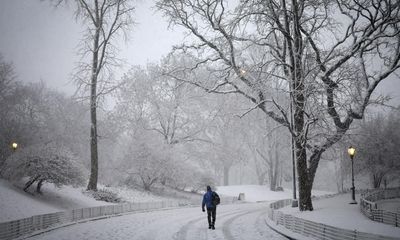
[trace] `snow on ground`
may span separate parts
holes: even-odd
[[[389,199],[378,201],[377,204],[378,209],[380,209],[396,213],[397,212],[399,212],[400,214],[400,198],[396,198],[398,199]]]
[[[314,211],[299,212],[298,208],[287,207],[280,209],[283,212],[301,218],[345,229],[354,230],[370,233],[395,237],[400,237],[400,229],[393,226],[373,221],[363,215],[360,211],[359,204],[349,204],[351,198],[350,193],[340,195],[330,198],[322,199],[313,201]],[[357,196],[357,201],[359,201],[359,196]]]
[[[239,186],[223,186],[217,187],[216,191],[221,195],[237,197],[241,193],[245,193],[245,200],[249,202],[262,202],[260,203],[246,203],[230,205],[221,205],[217,211],[216,231],[207,230],[206,215],[201,212],[200,204],[195,208],[183,208],[131,214],[64,227],[33,237],[32,239],[172,239],[180,240],[185,239],[243,239],[243,235],[248,239],[284,239],[268,228],[265,224],[267,201],[282,199],[293,197],[290,189],[280,192],[275,192],[268,190],[268,186],[247,185]],[[82,193],[83,188],[74,188],[66,186],[58,188],[48,184],[43,187],[43,195],[34,195],[26,193],[4,180],[0,180],[0,222],[13,220],[40,214],[78,208],[105,205],[110,203],[98,201]],[[350,205],[350,194],[345,194],[326,199],[314,200],[314,212],[299,212],[298,208],[284,207],[282,211],[302,218],[342,228],[383,235],[396,237],[400,236],[400,229],[392,226],[371,221],[359,212],[359,205]],[[172,199],[137,190],[99,186],[117,193],[123,201],[136,202],[146,202],[166,200]],[[384,201],[381,206],[391,207],[397,206],[398,201]],[[328,194],[331,192],[315,191],[313,196]]]
[[[64,240],[71,239],[122,240],[128,239],[133,240],[160,240],[171,239],[178,240],[223,239],[230,240],[241,239],[262,240],[266,239],[277,240],[287,239],[270,229],[265,223],[267,203],[245,203],[241,204],[222,205],[217,208],[217,217],[215,225],[216,229],[212,230],[208,229],[206,213],[202,212],[200,207],[183,208],[166,210],[131,214],[73,225],[38,235],[28,239],[35,240],[48,240],[55,239]]]
[[[0,222],[4,222],[39,214],[58,211],[58,208],[54,207],[42,202],[35,197],[26,193],[12,185],[7,182],[7,181],[0,179]]]
[[[251,202],[264,201],[268,201],[284,199],[292,198],[293,193],[291,189],[284,189],[284,191],[271,191],[267,185],[239,185],[235,186],[221,186],[217,187],[216,192],[221,195],[238,197],[240,192],[245,194],[245,201]],[[315,196],[320,196],[326,194],[332,194],[332,192],[320,191],[314,191],[311,193]]]
[[[99,189],[104,189],[109,190],[115,193],[120,197],[122,202],[155,202],[166,201],[170,200],[171,201],[175,200],[176,202],[176,199],[159,196],[153,194],[153,193],[146,191],[129,188],[121,186],[122,187],[106,187],[100,186]]]
[[[83,193],[85,188],[74,188],[70,186],[63,186],[59,189],[52,184],[44,184],[42,188],[43,194],[33,194],[24,192],[21,188],[13,185],[6,180],[0,179],[0,222],[4,222],[29,217],[35,215],[43,214],[81,208],[108,205],[112,204],[102,201],[98,201],[87,194]],[[122,201],[131,202],[150,202],[166,200],[171,200],[171,198],[164,198],[150,193],[132,189],[122,188],[110,188],[99,185],[99,189],[105,188],[116,193],[121,197]]]
[[[82,193],[83,188],[74,188],[69,186],[65,186],[58,188],[51,184],[44,184],[42,188],[43,194],[33,194],[24,192],[22,189],[13,185],[6,180],[0,179],[0,222],[9,221],[29,217],[34,215],[43,214],[54,212],[64,211],[68,209],[73,209],[94,206],[107,205],[108,203],[102,201],[98,201]]]

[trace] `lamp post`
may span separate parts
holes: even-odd
[[[12,148],[14,152],[15,152],[18,146],[19,145],[15,142],[14,141],[11,145]]]
[[[354,164],[353,159],[355,155],[356,151],[354,147],[350,146],[348,149],[348,153],[351,159],[351,166],[352,182],[352,189],[351,187],[352,193],[352,202],[351,200],[350,204],[357,204],[356,200],[355,199],[355,194],[354,177]]]

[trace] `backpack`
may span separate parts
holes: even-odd
[[[219,195],[215,192],[213,192],[212,197],[212,202],[214,206],[216,206],[220,204],[220,199]]]

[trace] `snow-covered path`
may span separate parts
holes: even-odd
[[[247,204],[221,205],[217,210],[216,230],[209,230],[205,213],[201,212],[201,207],[175,209],[131,214],[105,219],[93,221],[61,228],[30,238],[30,240],[73,239],[122,240],[128,239],[133,240],[163,240],[170,239],[175,240],[222,239],[232,240],[243,239],[250,239],[254,240],[263,239],[286,239],[269,228],[265,223],[267,203],[245,203]]]

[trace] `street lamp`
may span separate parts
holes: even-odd
[[[12,148],[15,153],[16,148],[17,150],[18,144],[15,142],[14,141],[11,145]]]
[[[352,202],[351,200],[350,204],[357,204],[356,200],[355,199],[355,194],[354,177],[354,164],[353,159],[355,155],[356,151],[354,147],[350,146],[348,149],[348,153],[351,159],[351,166],[352,182],[352,189],[351,187],[352,193]]]

